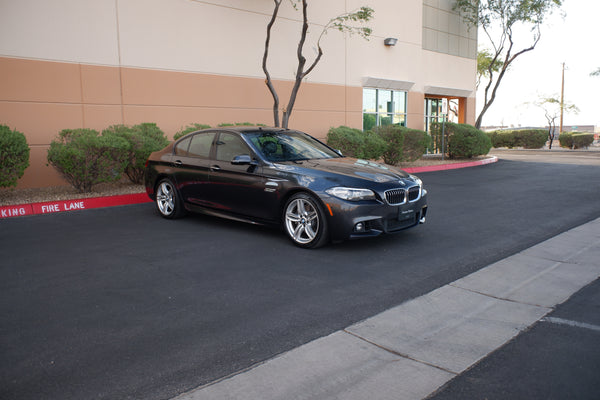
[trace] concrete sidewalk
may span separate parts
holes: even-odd
[[[600,219],[596,219],[433,291],[366,320],[282,354],[242,372],[178,396],[177,400],[226,399],[282,399],[357,399],[423,399],[537,322],[583,287],[600,277]]]

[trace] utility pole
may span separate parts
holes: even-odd
[[[563,131],[563,122],[564,102],[564,78],[565,68],[565,64],[563,61],[562,66],[562,75],[561,90],[560,111],[560,124],[559,133],[560,135]]]

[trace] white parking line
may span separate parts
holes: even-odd
[[[561,318],[550,317],[546,317],[541,320],[543,322],[548,322],[561,325],[565,325],[580,328],[588,329],[596,331],[600,331],[600,326],[596,325],[579,322],[570,320],[566,320]]]

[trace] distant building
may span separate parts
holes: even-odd
[[[593,125],[573,125],[571,126],[567,125],[563,125],[563,132],[572,132],[589,133],[593,133],[597,131],[597,127]],[[512,126],[485,126],[480,129],[487,132],[498,130],[514,130],[537,129],[542,129],[549,130],[550,126],[536,127],[528,127],[520,126],[516,127]],[[560,127],[556,126],[554,130],[555,136],[558,137]]]
[[[571,132],[590,133],[594,133],[595,131],[595,126],[593,125],[563,125],[563,132]],[[559,130],[559,127],[556,127],[557,131]]]
[[[169,137],[190,123],[211,124],[242,122],[273,124],[271,97],[265,85],[261,66],[267,25],[273,9],[273,1],[195,0],[29,0],[3,2],[0,17],[0,122],[25,133],[31,148],[31,163],[18,187],[52,186],[65,183],[52,167],[46,166],[46,153],[51,141],[61,129],[82,127],[100,130],[114,124],[157,123]],[[367,41],[332,30],[323,40],[324,58],[303,83],[291,118],[290,127],[304,130],[324,140],[330,127],[345,125],[358,128],[381,124],[394,123],[425,130],[429,122],[447,112],[458,122],[474,123],[477,29],[469,29],[452,10],[453,0],[371,0],[365,3],[375,9],[375,19],[369,23],[374,35]],[[280,19],[275,24],[268,64],[283,105],[287,102],[297,63],[296,51],[301,25],[301,13],[283,1]],[[311,62],[316,37],[330,18],[354,10],[346,8],[349,3],[359,6],[360,2],[310,0],[308,11],[311,25],[304,52]]]

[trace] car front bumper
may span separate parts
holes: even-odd
[[[427,191],[424,189],[419,199],[413,202],[400,205],[391,205],[380,202],[350,202],[331,197],[323,199],[327,208],[328,223],[331,240],[335,242],[344,240],[378,236],[382,234],[395,233],[424,223],[427,215]]]

